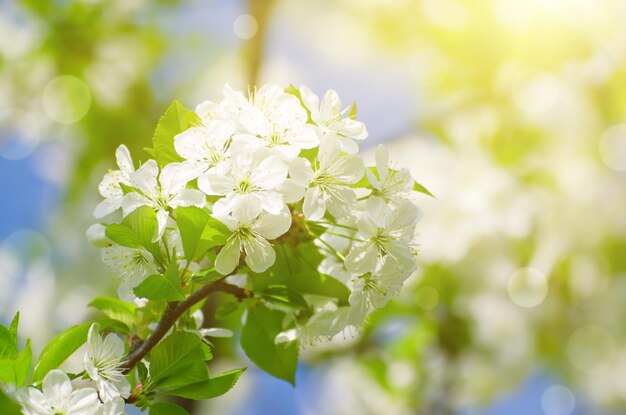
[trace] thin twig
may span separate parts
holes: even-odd
[[[252,297],[252,292],[227,283],[222,279],[209,284],[205,285],[190,295],[186,300],[179,302],[169,302],[163,315],[152,334],[138,347],[126,357],[122,365],[123,372],[127,373],[148,353],[155,347],[174,325],[180,316],[191,307],[205,298],[212,293],[220,291],[231,294],[241,301],[241,300]]]

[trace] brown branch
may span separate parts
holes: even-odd
[[[241,301],[241,300],[252,297],[252,292],[227,283],[223,279],[204,286],[193,293],[185,300],[180,302],[169,302],[163,315],[152,334],[140,345],[126,357],[122,365],[123,372],[127,373],[148,353],[154,348],[173,326],[181,315],[191,307],[205,298],[212,293],[220,291],[231,294]]]

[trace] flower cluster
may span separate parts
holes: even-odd
[[[17,399],[22,405],[24,415],[126,415],[124,398],[128,398],[130,394],[130,384],[119,368],[124,354],[124,343],[115,333],[110,333],[103,339],[99,332],[97,324],[93,324],[90,328],[88,335],[88,349],[84,357],[83,367],[85,376],[95,387],[84,387],[75,389],[67,374],[60,370],[54,369],[47,373],[42,383],[42,390],[32,387],[23,388],[17,392]]]
[[[157,223],[150,241],[159,246],[158,257],[176,257],[187,269],[196,270],[210,268],[225,276],[235,273],[265,273],[275,264],[277,246],[311,244],[324,259],[316,266],[318,272],[341,281],[350,291],[349,304],[309,299],[314,310],[326,318],[315,317],[304,321],[294,317],[291,325],[279,338],[332,336],[348,325],[358,325],[370,311],[384,305],[416,268],[414,234],[421,213],[410,199],[412,191],[419,189],[406,169],[391,169],[386,149],[381,145],[375,151],[375,166],[366,167],[358,152],[358,143],[368,135],[365,125],[355,119],[356,107],[344,109],[336,92],[329,90],[321,100],[307,87],[283,89],[274,85],[266,85],[247,94],[225,87],[223,100],[202,102],[195,110],[195,122],[174,136],[171,144],[172,156],[165,164],[151,158],[136,168],[126,147],[121,145],[116,152],[119,169],[106,174],[99,188],[104,199],[93,213],[99,219],[121,210],[124,219],[141,207],[153,209]],[[90,231],[91,239],[103,247],[103,259],[121,281],[119,293],[123,300],[132,300],[136,295],[133,289],[148,276],[164,268],[145,245],[121,246],[104,235],[105,225],[96,225]],[[203,209],[227,228],[224,244],[214,247],[216,254],[185,259],[176,217],[177,208],[191,206]]]

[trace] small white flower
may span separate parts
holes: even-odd
[[[217,256],[215,263],[216,270],[223,275],[228,275],[237,267],[242,251],[246,254],[245,261],[252,271],[259,273],[264,271],[274,264],[276,255],[273,248],[268,240],[276,239],[287,231],[291,225],[291,214],[286,208],[277,215],[262,213],[258,216],[255,208],[249,205],[244,205],[233,211],[232,216],[225,216],[213,215],[219,220],[223,222],[233,233]]]
[[[241,134],[237,136],[237,140],[244,141],[248,147],[266,146],[274,149],[287,160],[293,159],[299,154],[301,149],[308,149],[316,147],[320,141],[315,127],[307,123],[308,115],[296,96],[285,93],[282,88],[275,85],[266,85],[251,92],[247,100],[232,90],[226,93],[241,107],[238,118],[239,122],[248,134]]]
[[[301,345],[308,346],[314,345],[322,341],[330,339],[345,329],[351,324],[350,319],[351,308],[347,307],[338,307],[340,308],[318,310],[306,323],[280,333],[275,337],[274,342],[277,344],[299,340]]]
[[[148,251],[143,248],[132,248],[115,245],[102,249],[102,260],[110,269],[113,276],[122,280],[118,290],[119,298],[125,301],[132,301],[135,297],[132,289],[139,284],[148,276],[156,272],[153,257]]]
[[[391,256],[398,261],[405,259],[411,262],[413,256],[409,242],[414,226],[418,219],[419,209],[409,201],[405,201],[399,204],[395,209],[391,209],[381,198],[371,197],[367,202],[367,210],[356,222],[359,233],[367,241],[356,243],[346,257],[345,266],[352,273],[361,274],[373,271],[378,260],[387,255]]]
[[[116,397],[104,403],[104,404],[99,407],[96,415],[126,415],[125,404],[124,400],[120,397]]]
[[[236,126],[233,122],[221,120],[213,120],[207,123],[206,127],[192,127],[174,137],[174,145],[177,153],[197,168],[202,173],[211,168],[217,168],[223,165],[225,161],[229,159],[229,145]]]
[[[95,415],[100,404],[97,391],[92,388],[85,388],[74,390],[69,378],[64,372],[55,369],[50,371],[44,378],[42,388],[43,392],[38,389],[31,387],[22,389],[17,392],[17,399],[22,406],[25,415]]]
[[[389,169],[389,155],[387,150],[383,145],[379,145],[376,150],[375,154],[376,166],[378,177],[369,169],[365,170],[366,176],[374,189],[372,195],[381,197],[386,201],[391,203],[400,201],[409,197],[414,185],[414,181],[408,169],[392,170]]]
[[[344,218],[351,215],[356,204],[356,193],[348,186],[357,182],[363,177],[364,166],[361,158],[355,155],[343,154],[339,150],[337,140],[333,137],[326,136],[322,141],[320,145],[318,160],[314,170],[307,159],[297,158],[291,162],[289,169],[291,179],[298,184],[305,187],[311,186],[306,191],[304,198],[303,210],[306,217],[311,220],[320,220],[327,209],[337,219]]]
[[[103,339],[99,333],[97,324],[92,324],[88,334],[88,350],[84,358],[83,365],[88,376],[96,383],[100,398],[104,403],[118,397],[127,398],[130,394],[130,384],[120,369],[120,365],[124,354],[124,342],[114,333],[110,333]]]
[[[413,271],[407,260],[397,260],[390,256],[386,256],[383,260],[381,266],[374,271],[363,274],[354,278],[351,283],[351,293],[349,300],[351,306],[350,321],[353,324],[359,324],[367,315],[371,310],[382,307],[388,302],[390,298],[398,293],[404,282],[411,274]]]
[[[122,206],[125,217],[140,206],[148,206],[153,208],[156,212],[158,227],[157,232],[153,238],[153,242],[159,240],[163,235],[169,215],[168,208],[174,208],[182,206],[194,206],[203,207],[206,201],[203,193],[198,190],[186,188],[187,183],[198,175],[198,170],[184,163],[171,163],[165,166],[159,174],[159,168],[154,160],[149,160],[130,176],[131,186],[139,190],[126,194],[122,201]]]
[[[361,140],[367,138],[368,134],[365,126],[363,123],[344,116],[349,109],[341,109],[341,102],[337,93],[332,90],[328,90],[325,95],[320,104],[319,99],[307,86],[301,86],[300,91],[301,97],[304,104],[309,110],[311,114],[311,119],[326,132],[335,133],[344,138],[340,141],[340,147],[342,151],[352,154],[358,152],[358,146],[351,138]]]
[[[116,158],[119,170],[114,170],[107,172],[99,185],[99,192],[105,199],[97,205],[93,213],[95,217],[99,219],[112,213],[121,207],[124,194],[120,184],[130,185],[130,176],[134,171],[134,165],[129,151],[125,145],[120,145],[116,151]]]
[[[219,215],[225,215],[244,205],[251,207],[257,214],[263,210],[273,214],[278,214],[284,207],[283,195],[277,189],[285,182],[288,172],[287,166],[281,158],[277,156],[268,155],[267,151],[261,151],[253,153],[241,153],[232,156],[228,170],[225,174],[220,172],[209,172],[198,177],[198,186],[205,194],[223,196],[213,205],[213,211]]]

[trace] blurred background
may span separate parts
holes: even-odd
[[[99,198],[96,186],[108,168],[114,168],[114,148],[125,142],[137,159],[144,159],[158,117],[175,97],[189,108],[206,99],[219,99],[225,82],[238,89],[265,83],[307,85],[319,95],[331,88],[337,90],[347,106],[355,100],[371,135],[362,149],[369,158],[375,145],[384,141],[397,165],[410,167],[414,177],[433,192],[437,198],[415,197],[425,216],[419,227],[421,251],[419,269],[398,298],[377,313],[357,336],[339,336],[330,343],[303,351],[296,389],[251,368],[228,395],[196,406],[195,413],[264,414],[604,415],[626,413],[626,106],[626,0],[159,0],[0,0],[0,320],[6,323],[17,309],[22,311],[21,336],[32,338],[36,352],[59,330],[93,316],[85,305],[98,293],[114,294],[113,280],[84,236]],[[245,366],[245,358],[231,340],[216,342],[216,370]]]

